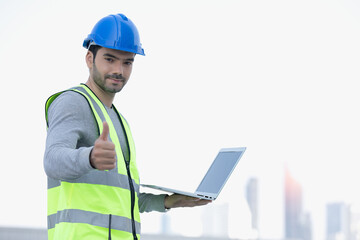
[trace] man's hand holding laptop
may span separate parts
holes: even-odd
[[[212,202],[211,200],[207,200],[194,197],[187,196],[179,194],[173,194],[165,197],[164,203],[166,209],[182,207],[192,207],[205,205]]]

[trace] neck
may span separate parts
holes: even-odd
[[[104,105],[110,108],[112,107],[112,105],[115,95],[115,93],[109,93],[100,88],[94,81],[91,81],[90,76],[88,80],[86,83],[87,86],[91,89]]]

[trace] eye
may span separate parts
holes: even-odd
[[[114,62],[114,59],[110,58],[105,58],[106,61],[110,63]]]
[[[132,65],[133,62],[129,61],[128,61],[123,64],[128,65],[130,65],[128,66]]]

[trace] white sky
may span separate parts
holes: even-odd
[[[90,1],[0,0],[0,61],[3,93],[0,97],[2,112],[1,123],[3,135],[0,180],[2,195],[0,207],[0,226],[46,227],[46,178],[42,166],[46,130],[44,116],[44,102],[51,94],[86,81],[88,74],[84,59],[86,50],[82,48],[82,42],[97,21],[108,14],[124,13],[137,25],[147,57],[137,56],[130,82],[115,100],[115,104],[130,123],[136,143],[139,168],[143,182],[160,184],[193,191],[220,147],[247,146],[248,150],[215,204],[228,204],[233,212],[231,216],[238,224],[230,223],[232,236],[241,237],[250,221],[243,193],[248,177],[257,177],[260,182],[260,228],[262,238],[283,237],[283,173],[285,163],[304,188],[304,206],[312,215],[316,239],[322,239],[325,232],[325,204],[332,201],[360,202],[355,186],[360,180],[356,163],[359,159],[360,117],[359,111],[360,21],[360,5],[356,0],[254,1],[159,1]],[[190,235],[200,234],[196,215],[201,215],[201,209],[175,210],[170,214],[172,222],[184,233]],[[152,232],[151,223],[160,218],[157,214],[143,216],[143,232]]]

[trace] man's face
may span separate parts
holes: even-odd
[[[91,60],[92,55],[87,59],[90,70],[90,77],[95,83],[95,84],[105,92],[110,93],[116,93],[122,90],[125,85],[130,77],[134,60],[135,54],[133,53],[117,50],[105,48],[100,48],[96,55],[95,60]]]

